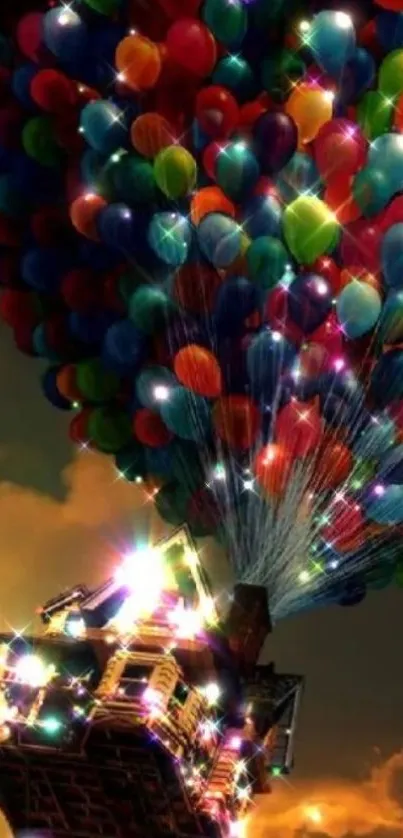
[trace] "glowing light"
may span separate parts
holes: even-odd
[[[202,691],[209,705],[212,706],[217,703],[220,697],[221,693],[220,689],[217,683],[212,682],[203,687]]]
[[[244,490],[248,491],[252,491],[254,487],[254,480],[250,479],[243,481],[243,486]]]
[[[379,484],[374,487],[374,493],[377,497],[381,497],[384,496],[385,492],[385,488],[383,485]]]
[[[169,398],[170,391],[168,387],[164,385],[158,385],[154,387],[153,393],[154,399],[158,402],[166,402]]]
[[[344,12],[338,12],[335,13],[334,19],[336,24],[339,28],[346,29],[350,29],[353,25],[352,20],[350,16]]]
[[[215,466],[213,476],[215,480],[221,481],[225,481],[226,479],[226,471],[224,465],[220,463]]]
[[[171,618],[176,627],[175,631],[175,635],[180,638],[193,638],[200,633],[203,627],[203,615],[198,610],[184,607],[180,603],[174,610],[171,615]]]
[[[299,25],[299,29],[301,33],[306,33],[310,30],[311,26],[310,22],[308,21],[301,21]]]
[[[66,622],[66,626],[65,630],[68,635],[74,638],[82,637],[85,633],[86,627],[84,620],[80,617],[73,617],[68,618]]]
[[[299,581],[303,584],[307,583],[310,579],[310,575],[308,571],[306,569],[299,574]]]
[[[319,824],[323,821],[321,810],[316,806],[308,806],[304,811],[304,815],[307,820],[314,824]]]
[[[52,735],[58,732],[62,726],[60,720],[55,717],[51,716],[41,721],[41,727],[47,734]]]
[[[238,751],[239,751],[240,748],[242,743],[242,740],[240,736],[235,735],[231,737],[229,744],[231,749]]]
[[[127,622],[130,616],[132,623],[142,617],[151,615],[156,609],[159,603],[162,591],[166,588],[167,578],[165,565],[162,553],[155,549],[148,548],[134,552],[127,557],[122,565],[115,574],[116,581],[124,587],[130,589],[130,595],[116,616],[114,620]]]
[[[152,687],[148,686],[145,690],[142,697],[144,702],[152,709],[155,710],[159,708],[161,704],[162,697],[159,691]]]
[[[55,667],[47,665],[40,657],[34,654],[27,654],[20,657],[15,665],[14,672],[17,680],[31,687],[36,688],[45,686],[51,679],[55,673]]]

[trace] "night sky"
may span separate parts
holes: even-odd
[[[311,833],[303,808],[309,804],[321,806],[324,822],[314,828],[316,835],[348,836],[354,834],[369,834],[375,838],[396,838],[403,835],[403,795],[399,794],[400,750],[403,745],[403,668],[402,663],[403,591],[392,589],[370,596],[365,603],[353,609],[329,608],[279,624],[267,644],[267,659],[274,659],[279,670],[304,673],[306,685],[296,747],[296,767],[289,784],[277,780],[274,794],[258,809],[253,838],[278,838]],[[143,491],[117,480],[110,462],[92,453],[77,454],[68,444],[67,418],[50,407],[41,395],[39,381],[40,365],[16,353],[6,327],[0,326],[0,371],[2,399],[0,429],[0,518],[2,574],[1,623],[19,629],[29,623],[35,608],[66,585],[98,581],[109,575],[117,554],[135,537],[143,537],[150,529],[155,536],[162,530]],[[222,559],[206,551],[217,586],[224,584],[226,572]]]

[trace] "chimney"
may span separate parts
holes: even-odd
[[[233,600],[224,627],[225,634],[230,648],[237,661],[238,666],[242,670],[253,667],[257,664],[259,656],[266,638],[272,629],[268,605],[268,596],[265,588],[256,585],[236,584],[233,593]]]

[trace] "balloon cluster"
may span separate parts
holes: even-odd
[[[403,577],[398,545],[403,517],[403,183],[403,13],[380,8],[374,20],[357,31],[345,12],[321,11],[308,21],[294,20],[282,43],[271,43],[272,33],[293,18],[294,5],[264,0],[156,0],[152,12],[129,0],[87,0],[27,15],[18,22],[13,50],[4,40],[0,73],[0,240],[1,316],[12,327],[18,348],[50,363],[42,381],[45,396],[57,408],[76,411],[70,425],[71,440],[114,456],[121,476],[150,486],[159,513],[172,524],[187,522],[194,536],[213,535],[226,542],[237,576],[269,585],[274,618],[318,601],[359,602],[367,589]]]

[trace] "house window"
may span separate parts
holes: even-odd
[[[137,663],[139,664],[130,663],[125,668],[119,681],[119,692],[121,697],[129,700],[139,699],[143,694],[149,681],[152,672],[154,668],[154,664]]]

